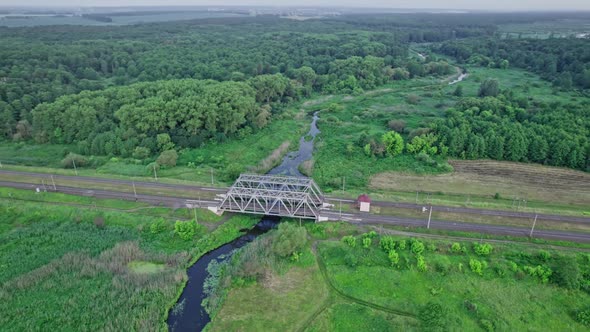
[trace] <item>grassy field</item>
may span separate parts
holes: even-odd
[[[201,225],[197,226],[193,237],[183,241],[174,230],[174,219],[170,219],[133,213],[81,207],[57,206],[49,203],[14,201],[0,198],[0,295],[1,325],[9,331],[50,329],[77,330],[82,326],[87,329],[138,330],[164,330],[168,308],[173,305],[186,281],[186,267],[204,253],[237,237],[243,228],[251,227],[257,220],[249,217],[233,217],[212,231]]]
[[[244,331],[269,330],[343,331],[373,330],[378,331],[405,330],[466,330],[473,331],[544,330],[577,331],[586,329],[576,318],[577,311],[586,309],[590,300],[587,281],[590,274],[590,256],[574,251],[509,242],[471,243],[464,239],[412,238],[403,235],[381,236],[364,232],[355,226],[338,223],[309,224],[305,227],[317,250],[312,250],[314,263],[305,269],[290,267],[283,273],[268,272],[264,278],[246,284],[231,282],[229,294],[208,329],[212,331],[239,329]],[[393,264],[380,241],[390,243],[398,258]],[[352,234],[355,241],[354,247],[338,239],[345,234]],[[307,297],[307,303],[301,306],[302,298]],[[363,239],[371,239],[367,245]],[[310,296],[310,288],[316,291]],[[425,261],[420,268],[419,260]]]
[[[174,183],[184,183],[188,181],[194,184],[221,186],[226,186],[233,180],[232,175],[236,173],[248,171],[265,172],[281,160],[271,160],[275,162],[267,165],[261,165],[262,161],[271,155],[286,141],[291,149],[297,149],[299,139],[309,127],[310,120],[299,110],[298,105],[295,105],[264,129],[242,139],[232,139],[222,143],[209,142],[201,148],[180,150],[176,168],[161,168],[157,173],[157,179]],[[3,142],[0,146],[0,162],[4,169],[21,170],[36,172],[69,175],[75,175],[75,170],[60,168],[61,161],[68,152],[74,147],[61,145],[27,145],[19,143]],[[127,178],[131,177],[145,181],[154,181],[154,170],[146,166],[155,159],[140,160],[102,157],[89,157],[89,167],[78,168],[78,174],[84,176],[92,176],[122,178]],[[281,156],[289,152],[285,149]]]
[[[214,12],[168,12],[162,13],[154,12],[152,13],[146,12],[139,15],[134,13],[129,15],[116,15],[112,16],[112,22],[102,22],[85,18],[80,16],[34,16],[19,18],[8,18],[0,17],[0,26],[13,27],[26,27],[52,25],[78,25],[91,26],[124,25],[157,22],[162,22],[184,20],[188,20],[223,17],[241,17],[242,15],[230,13]],[[110,16],[106,13],[105,16]]]
[[[460,160],[449,161],[454,169],[453,173],[431,176],[420,176],[404,173],[394,173],[390,172],[378,174],[371,178],[370,187],[377,190],[442,193],[493,197],[496,193],[505,198],[532,201],[539,201],[581,205],[587,207],[590,203],[590,174],[584,172],[568,169],[529,164],[483,160],[472,161]]]
[[[556,275],[561,273],[556,266],[559,260],[572,254],[549,252],[549,258],[539,258],[545,254],[515,245],[495,245],[491,254],[482,256],[475,253],[470,243],[461,243],[465,250],[454,254],[450,249],[451,243],[431,240],[424,242],[426,249],[423,254],[426,264],[426,270],[422,272],[416,266],[416,255],[411,252],[409,238],[395,238],[398,242],[406,239],[408,248],[397,250],[400,256],[400,267],[392,267],[385,252],[375,244],[368,248],[352,248],[340,242],[322,242],[319,248],[328,270],[330,277],[339,289],[348,295],[393,309],[409,310],[419,316],[426,305],[431,302],[442,304],[445,318],[440,323],[447,330],[485,330],[490,323],[496,330],[580,330],[584,327],[571,318],[571,313],[586,306],[590,298],[586,292],[581,291],[565,290],[550,282],[545,283],[537,277],[529,275],[527,266],[551,267]],[[470,270],[470,260],[485,262],[481,275]],[[572,258],[588,273],[588,258],[583,254]],[[549,321],[544,317],[553,317]]]
[[[503,38],[532,38],[545,39],[551,36],[565,38],[589,32],[588,26],[590,23],[588,20],[580,19],[563,19],[561,20],[514,24],[507,24],[499,25],[499,32]]]
[[[419,331],[419,325],[413,320],[379,311],[371,308],[353,303],[337,302],[324,309],[320,314],[305,331],[313,332],[334,331]]]
[[[371,193],[376,199],[422,202],[445,205],[511,209],[520,204],[523,210],[545,213],[580,215],[587,213],[588,194],[586,173],[510,163],[451,161],[456,169],[454,174],[444,158],[436,157],[431,160],[421,161],[406,153],[394,158],[368,158],[357,141],[363,134],[378,140],[383,132],[388,131],[388,120],[401,120],[407,122],[403,134],[407,138],[413,130],[429,126],[429,122],[444,115],[444,110],[453,105],[459,98],[452,95],[457,86],[463,86],[464,96],[476,96],[481,82],[490,77],[498,79],[501,89],[508,89],[538,101],[578,102],[583,98],[574,92],[558,91],[537,76],[518,69],[500,69],[468,67],[469,77],[455,85],[447,84],[455,75],[444,78],[423,78],[397,82],[357,95],[341,95],[315,96],[292,105],[267,128],[241,140],[234,139],[221,143],[208,143],[201,148],[179,151],[178,166],[158,171],[159,182],[227,186],[235,174],[246,171],[264,172],[277,163],[286,150],[281,148],[288,145],[291,150],[296,149],[298,138],[308,129],[310,113],[320,110],[319,128],[323,132],[318,136],[313,160],[305,165],[305,173],[311,175],[320,185],[325,192],[354,198],[362,191]],[[10,143],[0,146],[0,160],[6,169],[24,170],[73,175],[74,170],[58,168],[62,157],[72,147],[62,146],[40,146]],[[94,158],[95,167],[79,169],[79,175],[120,178],[132,178],[144,181],[154,181],[153,171],[145,166],[152,160]],[[116,186],[112,189],[130,192],[133,188]],[[204,193],[188,192],[187,197],[195,197]],[[331,103],[339,105],[335,110],[329,111]],[[159,194],[166,195],[172,194],[163,189]],[[153,192],[138,188],[141,193]],[[340,192],[344,183],[346,191]],[[500,197],[492,198],[497,192]]]
[[[327,288],[323,282],[317,266],[305,268],[293,268],[283,275],[271,275],[263,282],[240,288],[232,289],[228,295],[224,305],[215,317],[207,330],[212,331],[284,331],[301,329],[311,314],[318,310],[326,300],[328,295]]]

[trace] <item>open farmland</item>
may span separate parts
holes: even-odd
[[[440,192],[452,194],[469,194],[479,196],[494,196],[497,192],[501,197],[553,202],[568,203],[586,205],[590,204],[590,174],[575,170],[520,163],[480,160],[476,161],[460,160],[454,160],[450,162],[454,169],[453,173],[446,174],[423,176],[410,174],[386,172],[378,174],[371,178],[370,187],[374,189],[414,192],[418,191],[429,192]]]

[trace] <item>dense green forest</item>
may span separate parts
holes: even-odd
[[[114,113],[128,101],[108,101],[112,105],[104,106],[105,98],[130,94],[142,99],[140,107],[150,104],[157,108],[157,101],[149,94],[138,94],[130,90],[150,90],[147,86],[106,90],[98,93],[64,97],[52,104],[34,108],[39,104],[56,101],[60,96],[86,91],[102,90],[111,86],[124,86],[137,82],[188,78],[238,82],[248,80],[260,103],[281,102],[286,103],[317,91],[332,93],[358,93],[366,89],[371,89],[390,81],[432,74],[443,75],[452,72],[453,68],[445,62],[424,64],[408,60],[408,43],[413,37],[411,31],[382,27],[373,31],[355,30],[351,24],[341,21],[306,24],[269,18],[239,21],[227,25],[174,23],[128,27],[124,34],[117,28],[77,28],[72,35],[67,27],[47,27],[28,29],[8,29],[4,39],[12,47],[2,48],[0,59],[0,117],[2,121],[2,137],[18,140],[34,139],[38,142],[66,143],[81,142],[80,153],[129,155],[138,142],[122,147],[120,142],[126,140],[122,131],[104,138],[96,135],[112,129],[112,124],[125,130],[142,128],[140,123],[130,124],[131,118],[123,119],[125,113],[132,113],[128,105],[114,117]],[[181,146],[197,146],[206,138],[215,137],[221,139],[236,132],[239,128],[217,131],[213,125],[187,143],[188,135],[196,135],[197,126],[189,129],[183,124],[166,126],[159,124],[140,130],[143,134],[168,133]],[[180,88],[180,83],[154,83],[151,89],[173,87]],[[430,39],[444,39],[449,33],[432,29]],[[79,116],[84,116],[82,109],[96,113],[78,124]],[[269,110],[263,107],[260,122]],[[95,139],[104,142],[91,148]],[[221,90],[237,85],[221,85]],[[104,148],[105,144],[119,146],[115,148]],[[168,110],[176,106],[168,103]],[[473,33],[486,33],[477,29]]]
[[[575,105],[562,105],[558,103],[546,104],[529,104],[526,99],[509,98],[502,94],[500,97],[466,98],[460,101],[454,108],[447,110],[445,119],[438,120],[433,124],[434,129],[440,136],[439,146],[447,150],[450,155],[466,159],[491,159],[530,162],[581,169],[587,169],[590,152],[590,110],[587,102],[583,106]]]
[[[60,26],[25,28],[0,28],[0,41],[7,46],[0,49],[0,138],[7,141],[66,144],[72,152],[85,155],[121,156],[142,159],[156,156],[164,151],[201,147],[208,143],[244,138],[281,118],[282,111],[293,103],[316,94],[358,95],[387,84],[429,77],[447,77],[468,66],[499,68],[521,68],[539,75],[563,91],[583,91],[590,87],[590,49],[585,38],[552,38],[544,40],[498,38],[498,24],[562,19],[561,14],[550,17],[543,15],[413,15],[346,15],[341,17],[301,22],[271,16],[209,19],[116,27],[76,27]],[[511,93],[491,79],[483,83],[478,98],[464,98],[456,104],[440,104],[450,109],[437,119],[423,122],[419,131],[401,133],[407,144],[397,144],[401,149],[395,153],[380,139],[387,129],[400,131],[393,117],[379,134],[355,142],[370,155],[393,156],[402,152],[435,154],[470,159],[486,158],[531,162],[582,169],[589,168],[589,129],[587,103],[544,103]],[[420,104],[418,96],[408,95],[408,104]],[[453,95],[460,98],[464,95],[460,86]],[[414,51],[415,44],[424,54]]]
[[[303,23],[264,17],[248,19],[220,19],[197,21],[189,23],[168,23],[132,26],[123,28],[109,27],[74,27],[0,28],[0,35],[4,46],[0,52],[0,96],[3,122],[33,121],[30,112],[39,103],[50,102],[63,95],[88,90],[97,90],[114,85],[124,85],[136,82],[186,78],[240,81],[256,75],[281,73],[296,77],[296,68],[309,67],[322,78],[312,82],[320,87],[333,82],[334,70],[333,61],[359,57],[376,56],[387,66],[400,67],[404,65],[411,33],[394,27],[364,30],[344,21],[316,21]],[[443,35],[447,32],[433,29],[430,33]],[[6,136],[11,133],[5,128],[2,133]],[[371,81],[366,86],[375,86]],[[346,67],[346,63],[335,64]]]
[[[438,52],[452,56],[462,63],[475,64],[483,66],[499,67],[510,65],[532,71],[552,82],[557,86],[569,90],[573,86],[585,89],[590,88],[590,50],[587,39],[570,38],[566,39],[554,38],[546,40],[512,39],[503,40],[482,38],[459,41],[445,42],[439,47],[435,48]]]

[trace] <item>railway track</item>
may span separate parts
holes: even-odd
[[[28,177],[29,182],[6,181],[0,181],[0,186],[20,189],[41,190],[83,196],[110,199],[120,199],[141,202],[153,205],[175,208],[192,207],[205,207],[209,205],[217,205],[217,201],[209,199],[197,200],[185,197],[127,192],[99,189],[92,189],[69,186],[57,185],[62,180],[88,182],[99,184],[118,184],[155,189],[164,188],[179,191],[201,191],[216,194],[224,193],[227,189],[154,182],[138,182],[134,181],[91,177],[81,177],[58,175],[54,175],[53,179],[56,183],[55,187],[47,181],[44,187],[40,185],[41,179],[46,180],[51,178],[50,174],[0,170],[0,174]],[[430,228],[434,229],[514,236],[529,236],[531,229],[518,227],[437,220],[431,220]],[[363,224],[380,224],[413,227],[426,227],[426,220],[420,219],[375,215],[364,213],[346,213],[342,214],[332,211],[323,211],[322,216],[326,216],[331,220],[343,220],[354,223]],[[522,212],[439,206],[433,206],[433,211],[440,211],[469,214],[521,218],[533,218],[536,214]],[[590,233],[539,229],[534,232],[535,237],[558,240],[581,242],[590,242]],[[590,223],[590,218],[557,215],[537,214],[538,219],[567,223]],[[417,204],[374,201],[372,205],[416,209],[422,209],[422,205]],[[334,197],[327,197],[327,201],[336,202],[340,201],[350,203],[355,201]]]

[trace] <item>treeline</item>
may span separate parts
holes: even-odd
[[[439,151],[443,151],[451,156],[466,159],[489,159],[539,163],[548,165],[561,166],[590,171],[590,110],[588,103],[582,106],[575,104],[564,105],[557,103],[548,104],[540,103],[529,105],[526,99],[510,98],[504,95],[498,97],[466,98],[446,112],[446,117],[434,122],[433,129],[438,138]]]
[[[247,133],[267,125],[270,116],[269,107],[261,107],[257,100],[257,91],[248,84],[241,82],[221,82],[186,79],[134,84],[126,87],[114,87],[104,90],[64,96],[52,103],[41,104],[33,111],[33,127],[26,130],[21,130],[24,125],[18,126],[17,135],[28,136],[41,143],[77,144],[79,152],[84,154],[134,156],[138,158],[145,158],[152,154],[180,147],[197,147],[207,140],[213,138],[220,140],[233,136]]]
[[[309,66],[290,70],[285,74],[268,74],[255,76],[245,81],[219,81],[185,79],[138,83],[126,86],[62,96],[54,102],[39,104],[32,112],[32,122],[10,118],[11,112],[0,112],[1,119],[5,120],[0,129],[7,137],[11,135],[13,140],[24,140],[33,139],[39,143],[78,144],[80,154],[113,155],[131,156],[137,147],[143,148],[141,155],[150,155],[176,147],[199,147],[207,140],[223,141],[231,137],[242,137],[267,125],[273,112],[278,112],[283,105],[308,95],[314,91],[348,93],[353,93],[372,88],[392,80],[406,79],[411,76],[448,74],[453,71],[453,67],[444,62],[435,61],[427,63],[409,62],[407,67],[392,68],[386,65],[384,58],[369,56],[333,61],[326,75],[319,75]]]
[[[354,23],[354,19],[343,21],[318,20],[299,22],[270,17],[255,18],[215,19],[118,27],[53,26],[29,28],[0,28],[0,42],[4,47],[0,48],[0,115],[4,123],[13,123],[12,128],[2,127],[2,137],[12,137],[16,132],[16,124],[22,121],[33,122],[31,112],[37,104],[54,101],[61,96],[87,90],[92,91],[139,82],[191,78],[224,81],[244,81],[255,76],[280,73],[292,79],[312,71],[315,78],[306,80],[306,93],[313,91],[350,92],[371,88],[392,78],[397,79],[429,73],[429,69],[423,69],[419,63],[407,63],[408,46],[414,26],[405,29],[399,25],[381,25],[371,28],[360,22]],[[438,28],[425,28],[422,32],[436,33]],[[438,39],[454,37],[440,32]],[[482,34],[479,28],[474,28],[474,34]]]
[[[590,48],[586,39],[569,38],[571,39],[557,38],[542,40],[518,39],[493,39],[481,38],[458,41],[449,41],[436,48],[437,52],[452,56],[462,63],[467,63],[493,67],[500,67],[509,65],[525,69],[538,74],[545,79],[552,82],[556,86],[566,89],[574,87],[586,89],[590,88]]]

